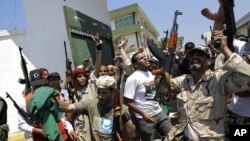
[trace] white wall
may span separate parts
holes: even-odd
[[[1,81],[0,88],[0,95],[4,97],[6,91],[14,95],[14,99],[20,104],[23,100],[21,93],[24,86],[17,83],[18,78],[23,77],[20,65],[20,58],[17,47],[21,46],[25,55],[30,61],[28,67],[29,71],[35,68],[45,67],[51,72],[55,71],[59,72],[63,79],[65,78],[65,58],[63,41],[66,41],[67,45],[68,55],[72,61],[72,57],[69,45],[64,17],[63,6],[66,5],[106,24],[110,25],[108,9],[106,0],[43,0],[23,0],[23,5],[27,27],[25,30],[16,31],[11,35],[5,35],[0,30],[0,61],[1,65],[0,70],[1,70],[0,77]],[[8,118],[8,124],[10,124],[10,133],[18,131],[17,126],[17,118],[15,109],[9,100],[7,100],[9,105]]]
[[[24,85],[19,84],[18,81],[19,78],[24,78],[23,75],[20,64],[21,58],[20,60],[20,55],[17,44],[12,40],[10,39],[1,39],[0,42],[0,65],[1,63],[0,72],[0,78],[1,82],[0,87],[0,96],[4,98],[5,98],[6,101],[8,105],[8,114],[7,112],[8,117],[7,121],[10,129],[10,132],[14,132],[18,131],[17,123],[18,123],[17,115],[17,111],[10,99],[6,98],[6,94],[4,93],[8,92],[15,101],[20,105],[25,103],[22,93],[23,89],[24,89]],[[29,70],[34,69],[34,67],[32,63],[26,57],[27,67]]]
[[[65,57],[64,50],[63,41],[66,40],[68,52],[70,51],[68,39],[66,31],[65,19],[64,18],[63,6],[66,5],[106,24],[110,26],[107,4],[106,0],[65,0],[67,1],[59,0],[39,0],[32,1],[28,0],[24,0],[24,11],[26,19],[27,25],[27,35],[26,33],[27,42],[24,47],[25,49],[24,53],[27,53],[27,57],[30,58],[37,68],[42,67],[48,68],[50,72],[54,71],[58,71],[64,78],[65,73]],[[68,53],[71,61],[72,57],[70,53]]]
[[[125,35],[124,38],[128,39],[127,47],[128,46],[134,45],[135,47],[139,47],[137,46],[136,35],[135,33],[131,33],[133,34]]]

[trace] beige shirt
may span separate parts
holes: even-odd
[[[99,141],[111,141],[113,136],[112,130],[113,132],[113,115],[114,111],[113,108],[110,110],[108,110],[104,107],[98,104],[98,99],[93,99],[91,100],[83,100],[79,101],[81,102],[75,103],[76,109],[78,113],[87,112],[89,113],[90,120],[92,127],[93,125],[92,129],[94,140]],[[128,108],[124,105],[123,106],[122,113],[126,113],[128,112]]]
[[[224,126],[225,114],[227,109],[226,104],[228,95],[237,92],[248,89],[250,84],[250,65],[243,61],[241,57],[235,54],[233,54],[224,65],[221,69],[219,69],[214,72],[209,69],[195,85],[194,81],[191,75],[184,75],[171,79],[171,87],[172,93],[177,94],[177,99],[178,113],[179,123],[170,131],[168,135],[168,139],[172,140],[175,136],[183,132],[184,132],[185,127],[188,132],[188,138],[195,141],[212,140],[224,140]]]

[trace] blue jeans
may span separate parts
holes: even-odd
[[[155,128],[161,135],[162,136],[166,136],[171,129],[172,127],[172,123],[171,125],[170,119],[169,119],[164,111],[162,111],[154,116],[153,115],[154,123],[150,123],[146,121],[143,119],[138,119],[137,117],[137,120],[140,132],[140,136],[142,141],[152,141],[154,140],[154,136]]]

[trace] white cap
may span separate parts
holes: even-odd
[[[116,81],[113,77],[106,75],[105,76],[101,76],[97,79],[96,84],[97,88],[116,88]]]

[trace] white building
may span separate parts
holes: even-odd
[[[139,48],[141,44],[145,41],[146,38],[150,38],[156,40],[154,41],[158,41],[159,34],[157,30],[144,12],[138,4],[136,3],[137,4],[133,4],[113,10],[109,12],[112,32],[113,38],[124,38],[128,39],[128,41],[127,46],[131,46],[133,45],[137,48]],[[152,57],[151,53],[147,47],[145,47],[144,50],[145,55],[150,58]]]
[[[11,31],[0,31],[0,61],[1,65],[0,70],[1,72],[0,77],[1,81],[0,88],[0,95],[5,98],[5,92],[9,92],[13,99],[18,103],[24,102],[24,101],[21,93],[25,86],[18,83],[18,79],[23,76],[20,64],[20,55],[18,51],[18,46],[22,47],[24,56],[26,56],[28,64],[28,70],[42,67],[46,68],[51,72],[58,71],[64,80],[65,76],[65,54],[63,41],[66,41],[67,48],[69,59],[73,61],[73,65],[79,65],[79,62],[85,57],[92,57],[96,55],[92,51],[96,49],[91,46],[92,44],[90,36],[100,31],[100,36],[104,41],[106,47],[106,51],[109,50],[106,55],[109,55],[106,60],[112,59],[113,54],[111,49],[113,48],[111,43],[112,39],[110,27],[109,15],[106,0],[73,0],[75,1],[67,0],[37,0],[33,1],[29,0],[23,0],[23,5],[27,27],[23,29]],[[9,99],[5,99],[9,105],[8,110],[8,123],[10,127],[10,133],[18,132],[17,121],[17,112],[12,103]],[[95,25],[96,30],[92,29]],[[89,49],[92,47],[93,50]]]

